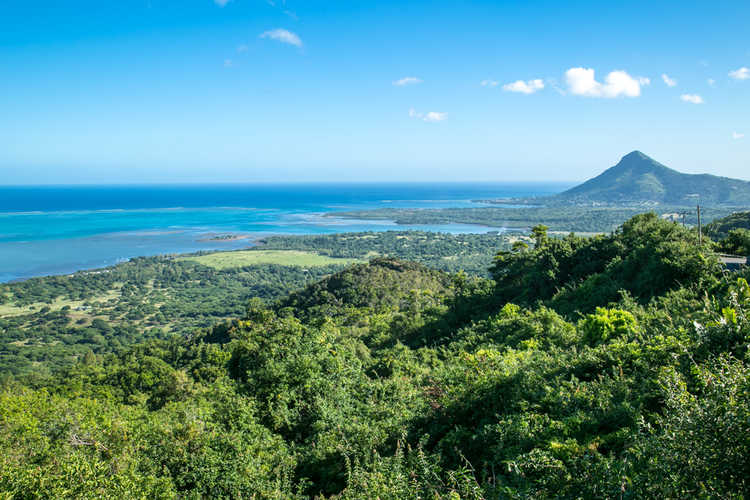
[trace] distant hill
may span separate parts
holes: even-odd
[[[650,202],[675,205],[691,205],[699,202],[705,205],[728,205],[737,206],[750,204],[750,182],[705,174],[685,174],[669,168],[639,151],[633,151],[622,158],[618,164],[608,169],[598,176],[560,194],[554,198],[560,201],[584,203],[635,203]]]
[[[736,229],[745,229],[750,230],[750,211],[746,211],[742,212],[737,212],[725,217],[715,220],[706,226],[705,231],[708,234],[713,238],[717,238],[717,239],[726,237],[731,230]]]
[[[399,308],[415,300],[414,290],[428,290],[426,297],[435,298],[450,295],[451,279],[449,275],[416,263],[381,257],[372,260],[368,263],[355,265],[291,294],[279,303],[279,308],[292,308],[299,317],[309,317],[311,312],[332,317],[337,315],[342,308],[368,308],[373,314],[388,308]]]

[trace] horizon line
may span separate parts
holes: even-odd
[[[561,180],[540,181],[536,180],[522,180],[507,181],[495,180],[457,181],[414,181],[245,181],[237,182],[233,181],[219,182],[130,182],[80,183],[6,184],[0,184],[0,189],[13,188],[56,188],[95,187],[190,187],[213,186],[302,186],[349,185],[478,185],[482,184],[495,185],[561,185],[578,183],[585,181]]]

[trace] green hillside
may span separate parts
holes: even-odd
[[[535,246],[517,245],[496,255],[490,279],[443,272],[386,257],[344,269],[272,303],[251,300],[245,316],[182,336],[148,340],[111,354],[87,352],[78,362],[46,377],[0,380],[0,496],[6,498],[186,498],[326,499],[747,498],[750,493],[750,299],[749,274],[724,274],[710,250],[710,240],[698,247],[693,231],[646,213],[631,219],[613,234],[591,238],[548,238],[543,227],[534,228]]]
[[[744,212],[736,212],[730,215],[713,221],[705,227],[706,234],[708,234],[714,238],[725,238],[732,230],[739,229],[750,230],[750,211],[746,211]]]
[[[681,205],[694,205],[699,202],[705,205],[729,205],[733,206],[750,205],[750,182],[705,174],[694,175],[681,173],[669,168],[638,151],[633,151],[622,158],[619,163],[603,172],[602,174],[556,196],[555,200],[582,203],[632,203],[655,202],[662,204]]]

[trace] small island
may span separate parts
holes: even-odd
[[[234,234],[231,233],[227,234],[221,234],[211,235],[203,238],[198,241],[221,241],[226,242],[237,241],[246,239],[250,238],[250,234]]]

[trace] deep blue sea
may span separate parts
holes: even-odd
[[[456,233],[493,231],[504,229],[461,224],[400,226],[390,221],[363,221],[323,216],[338,211],[380,208],[433,208],[482,206],[472,200],[548,195],[562,191],[569,186],[561,184],[328,184],[240,185],[0,187],[0,283],[37,276],[69,273],[79,270],[109,266],[136,256],[192,252],[200,250],[245,248],[252,245],[255,238],[273,234],[317,234],[343,232],[415,229]],[[219,234],[250,235],[247,239],[223,241],[209,240]]]

